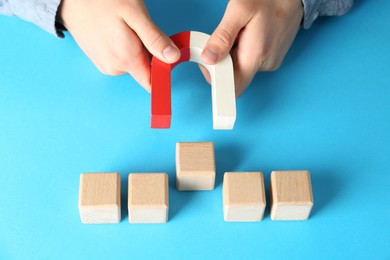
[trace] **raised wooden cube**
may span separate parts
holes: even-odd
[[[190,190],[212,190],[214,189],[216,173],[215,166],[214,144],[211,142],[180,142],[176,144],[176,179],[177,189],[181,191]]]
[[[270,189],[271,203],[271,220],[306,220],[309,216],[314,202],[313,200],[312,189],[309,171],[273,171],[271,174],[271,185]]]
[[[168,220],[169,199],[168,194],[168,175],[165,173],[131,173],[128,178],[128,201],[129,223],[166,223]]]
[[[79,211],[82,223],[87,224],[119,223],[121,219],[120,180],[120,175],[117,173],[85,173],[80,175],[79,200]]]
[[[266,204],[264,181],[263,174],[260,172],[227,172],[224,174],[223,187],[223,198],[224,220],[228,222],[250,222],[261,221],[263,217]]]

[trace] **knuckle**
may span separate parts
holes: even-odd
[[[117,76],[123,74],[121,73],[116,69],[112,67],[108,66],[101,66],[97,68],[99,69],[99,71],[103,74],[109,76]]]
[[[261,71],[268,71],[270,70],[269,59],[264,57],[261,57],[259,63],[258,70]]]
[[[147,38],[146,40],[148,45],[152,48],[155,46],[159,45],[159,44],[164,38],[162,34],[154,30],[152,30],[147,34]]]
[[[139,10],[140,7],[139,7],[137,2],[135,1],[118,1],[118,10],[120,10],[122,14],[131,15],[136,19],[132,20],[139,19],[140,15],[142,14]]]
[[[228,29],[227,29],[223,27],[219,29],[217,34],[216,35],[216,39],[222,47],[226,49],[230,49],[230,48],[233,44],[233,37]]]
[[[273,71],[274,69],[274,65],[272,57],[272,48],[268,46],[263,46],[259,49],[261,50],[258,54],[257,58],[258,62],[258,71]]]
[[[133,65],[132,58],[128,55],[122,55],[124,56],[119,56],[117,59],[116,64],[118,64],[119,68],[120,68],[125,71],[129,71],[131,69]]]
[[[111,59],[107,59],[107,58],[94,63],[98,70],[103,74],[109,76],[115,76],[122,75],[123,73],[117,65],[111,61],[114,61]]]
[[[114,64],[116,64],[122,71],[126,71],[128,72],[132,70],[137,64],[141,59],[140,60],[141,55],[143,55],[142,51],[142,47],[138,46],[132,46],[134,47],[129,50],[124,52],[123,51],[117,52],[114,56]]]
[[[239,17],[243,18],[244,17],[249,18],[247,17],[252,17],[258,8],[256,7],[259,5],[258,1],[245,1],[245,4],[242,4],[242,0],[238,0],[234,1],[229,1],[227,8],[230,14],[234,15],[235,17]]]
[[[281,65],[281,63],[273,63],[273,65],[271,66],[269,71],[275,71],[279,69]]]
[[[259,62],[258,71],[262,71],[269,72],[275,71],[280,67],[280,63],[279,62],[275,62],[271,61],[271,59],[267,57],[268,58],[261,58]]]

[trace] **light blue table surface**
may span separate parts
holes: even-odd
[[[181,64],[172,71],[172,125],[170,130],[150,129],[150,96],[129,76],[112,77],[101,74],[85,56],[68,33],[62,41],[17,18],[0,17],[0,259],[289,259],[390,259],[390,24],[389,20],[390,0],[362,1],[356,1],[353,11],[343,17],[319,18],[310,30],[301,31],[280,69],[272,73],[259,73],[243,96],[237,100],[237,121],[233,131],[216,131],[212,129],[211,91],[194,62]],[[225,223],[223,219],[222,198],[222,178],[225,171],[263,171],[268,190],[271,170],[310,169],[315,203],[309,221],[277,222],[270,219],[268,205],[263,221],[255,223]],[[84,172],[120,172],[122,181],[122,222],[111,225],[82,225],[78,210],[79,175]],[[131,172],[168,172],[170,182],[170,201],[169,222],[164,225],[132,225],[127,222],[127,175]],[[215,190],[202,192],[177,192],[175,186],[175,143],[181,141],[211,141],[215,143],[217,174]],[[148,3],[152,17],[168,35],[188,29],[211,33],[223,14],[225,1],[191,1],[167,0]]]

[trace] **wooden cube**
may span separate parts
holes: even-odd
[[[260,172],[227,172],[224,174],[223,187],[223,198],[224,220],[228,222],[250,222],[261,221],[263,217],[266,205],[264,182],[263,174]]]
[[[309,171],[273,171],[271,174],[271,184],[270,188],[271,204],[271,220],[306,220],[309,216],[314,202],[313,200],[312,189]]]
[[[176,144],[176,179],[177,189],[181,191],[190,190],[212,190],[214,189],[216,173],[215,166],[214,144],[211,142],[183,142]]]
[[[85,173],[80,175],[79,200],[79,211],[82,223],[87,224],[119,223],[121,219],[120,180],[120,175],[117,173]]]
[[[166,223],[168,220],[168,209],[169,205],[168,190],[168,175],[165,173],[131,173],[128,178],[128,201],[129,223]]]

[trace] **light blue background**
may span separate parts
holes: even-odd
[[[356,1],[354,9],[345,17],[319,18],[310,30],[300,32],[283,65],[276,73],[259,73],[247,91],[237,102],[237,121],[233,131],[213,131],[212,127],[210,90],[194,62],[182,64],[173,70],[173,108],[172,127],[168,130],[150,130],[150,96],[128,76],[111,77],[100,74],[67,33],[65,40],[59,40],[32,25],[14,18],[0,16],[0,259],[105,259],[109,258],[160,259],[258,259],[262,258],[313,259],[390,259],[390,24],[388,20],[390,5],[388,0],[364,1]],[[275,222],[270,220],[268,207],[263,221],[258,223],[227,223],[223,221],[221,184],[224,171],[263,171],[268,189],[271,170],[308,169],[311,173],[315,203],[310,220],[301,222]],[[122,178],[122,222],[115,225],[84,225],[80,222],[77,204],[80,172],[118,171]],[[170,219],[166,225],[132,225],[128,223],[126,204],[128,172],[168,172],[170,180]],[[206,192],[178,192],[175,188],[175,144],[179,141],[214,141],[216,149],[217,179],[215,191]],[[168,35],[189,29],[211,33],[223,14],[225,1],[148,1],[152,17]]]

